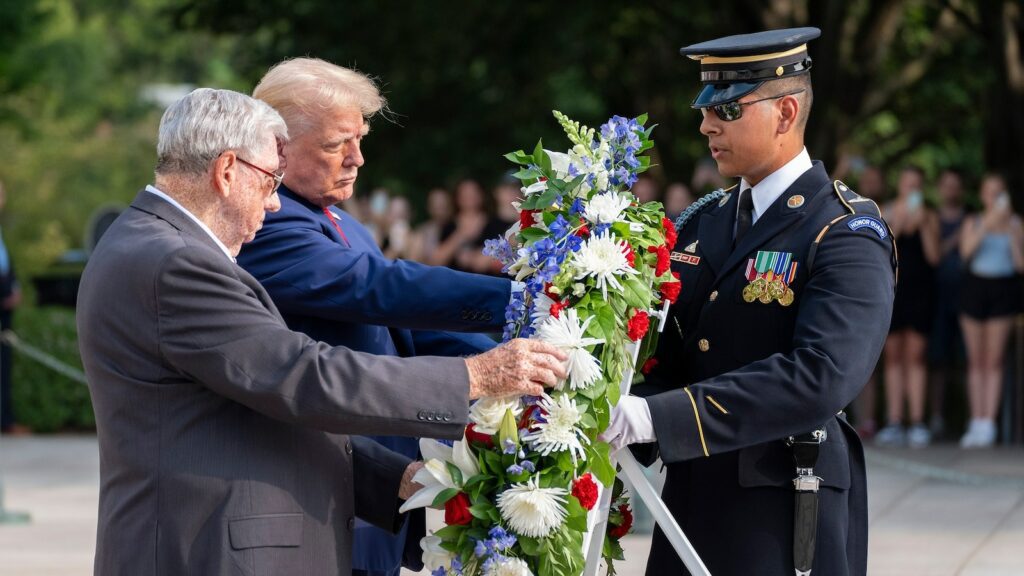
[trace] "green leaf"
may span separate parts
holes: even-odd
[[[623,295],[629,306],[646,312],[651,303],[652,293],[650,289],[645,286],[635,278],[631,277],[622,282],[623,288]]]
[[[514,163],[524,165],[530,163],[523,161],[526,156],[522,150],[516,150],[518,151],[508,153],[504,155],[504,158]]]
[[[642,126],[646,123],[648,119],[648,113],[644,113],[636,117],[636,122]]]
[[[518,535],[517,540],[520,548],[526,556],[536,556],[539,554],[541,547],[537,539],[531,537]]]
[[[472,516],[485,521],[490,519],[490,511],[494,509],[492,505],[486,504],[478,504],[469,507],[469,510]]]
[[[463,482],[462,472],[456,465],[450,462],[446,462],[446,467],[448,471],[451,476],[454,483],[458,486],[462,486]]]
[[[531,227],[523,230],[520,233],[525,243],[532,242],[548,236],[548,232],[538,227]]]
[[[552,169],[550,158],[543,148],[542,140],[539,140],[534,150],[533,157],[534,162],[546,173],[550,173]]]
[[[603,486],[611,486],[614,481],[616,473],[610,462],[609,453],[609,445],[603,442],[596,442],[590,445],[590,457],[591,471],[597,479],[601,482]]]
[[[434,535],[446,541],[456,541],[461,534],[466,529],[465,526],[457,525],[449,525],[434,532]]]
[[[434,499],[431,506],[434,508],[439,508],[461,491],[456,488],[448,488],[441,491]]]

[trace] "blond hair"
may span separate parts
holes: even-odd
[[[316,58],[295,58],[280,62],[271,68],[259,82],[253,92],[253,97],[265,102],[279,112],[286,122],[293,138],[316,124],[316,119],[326,111],[342,107],[354,107],[360,109],[363,118],[367,120],[386,107],[386,102],[373,79],[360,72]]]

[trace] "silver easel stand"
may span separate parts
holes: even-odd
[[[630,481],[634,490],[634,497],[639,498],[651,512],[655,521],[671,544],[690,573],[694,576],[711,576],[705,565],[668,509],[644,473],[642,468],[628,449],[624,448],[612,454],[612,464],[621,467],[617,475]],[[597,510],[600,519],[592,530],[586,555],[586,563],[583,576],[597,576],[601,558],[611,500],[612,486],[602,488]],[[621,388],[623,396],[628,394],[631,386],[639,351],[639,343],[630,343],[627,347],[632,356],[632,362],[624,373]],[[668,301],[660,311],[652,311],[651,315],[659,318],[658,333],[663,330],[668,314]]]

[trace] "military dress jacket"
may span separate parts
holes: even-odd
[[[660,361],[636,393],[647,396],[657,438],[657,451],[668,469],[663,498],[714,575],[793,575],[793,513],[795,465],[785,438],[824,426],[827,433],[814,473],[823,478],[815,573],[836,576],[865,574],[866,566],[866,494],[862,447],[855,433],[838,413],[857,396],[875,366],[886,337],[894,297],[895,265],[891,235],[874,207],[875,216],[854,215],[849,201],[862,202],[844,184],[831,180],[820,162],[815,162],[760,217],[739,244],[733,247],[739,188],[701,209],[682,227],[672,254],[672,269],[680,275],[682,290],[670,313],[655,356]],[[792,299],[749,300],[743,292],[763,259],[784,263]],[[660,531],[656,531],[647,574],[686,574],[685,569]]]

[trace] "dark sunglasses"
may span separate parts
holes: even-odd
[[[804,92],[804,89],[797,90],[744,102],[735,101],[707,107],[700,108],[702,113],[706,114],[706,109],[711,108],[721,121],[730,122],[738,120],[742,117],[743,106],[749,105],[765,101],[778,99],[786,96],[795,95]]]
[[[269,171],[254,164],[236,155],[236,157],[239,161],[248,166],[272,178],[273,180],[273,187],[271,191],[271,194],[277,191],[281,184],[285,175],[284,171],[279,174]]]

